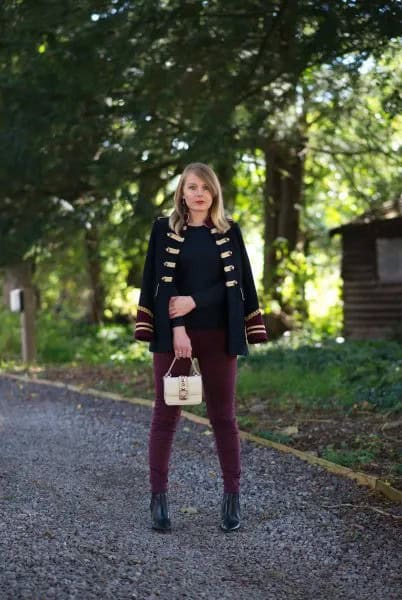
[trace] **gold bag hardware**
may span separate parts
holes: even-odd
[[[175,357],[163,378],[164,386],[164,400],[167,405],[194,405],[202,403],[202,378],[194,362],[194,358],[191,358],[191,368],[194,374],[186,376],[182,375],[175,377],[171,375],[171,370],[177,358]]]

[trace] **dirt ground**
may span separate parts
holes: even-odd
[[[238,401],[238,415],[241,429],[255,433],[304,451],[308,451],[318,456],[382,478],[398,489],[402,489],[402,417],[390,414],[375,412],[368,403],[350,410],[308,409],[296,405],[283,409],[275,408],[266,400],[259,400],[254,403],[252,399],[245,402]],[[99,367],[95,366],[59,367],[38,368],[30,373],[40,378],[63,381],[71,384],[119,393],[126,396],[142,397],[152,399],[153,393],[152,371],[150,367],[145,367],[139,372],[129,372],[126,367]],[[355,456],[355,461],[351,460],[351,453]]]

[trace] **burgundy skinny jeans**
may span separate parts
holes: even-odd
[[[235,390],[237,370],[237,357],[226,353],[226,329],[190,329],[186,332],[190,338],[192,346],[192,356],[197,358],[200,368],[208,417],[213,428],[218,456],[222,472],[225,492],[239,492],[240,475],[241,471],[239,430],[235,414]],[[155,493],[167,491],[169,462],[173,440],[181,412],[181,406],[169,406],[165,404],[163,394],[163,378],[175,356],[173,352],[162,353],[154,352],[153,356],[155,395],[155,401],[149,438],[149,461],[151,490]],[[189,374],[191,363],[190,358],[176,359],[171,372],[173,376]]]

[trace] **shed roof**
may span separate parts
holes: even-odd
[[[359,226],[389,219],[402,218],[402,195],[398,198],[386,202],[379,206],[373,208],[360,215],[351,221],[345,224],[329,230],[330,235],[332,236],[338,233],[342,233],[346,229],[350,229]]]

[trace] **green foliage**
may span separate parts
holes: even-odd
[[[333,445],[329,445],[322,451],[322,458],[340,465],[353,468],[368,464],[375,459],[377,453],[364,449],[353,450],[347,449],[338,450],[334,449]]]
[[[398,412],[402,410],[402,345],[397,342],[374,341],[368,342],[351,341],[342,343],[329,340],[308,345],[304,343],[294,345],[283,343],[272,345],[263,350],[252,353],[240,372],[238,384],[238,393],[245,398],[250,394],[268,398],[272,402],[276,404],[298,403],[310,406],[343,406],[349,408],[367,403],[374,408],[391,412]]]
[[[286,445],[292,442],[292,437],[286,434],[280,432],[276,432],[267,430],[258,430],[254,433],[262,438]]]
[[[149,363],[151,356],[146,345],[134,341],[132,326],[112,325],[98,326],[60,316],[56,317],[50,312],[44,312],[39,315],[36,325],[38,360],[39,364],[66,363],[87,364],[91,365],[104,364],[117,365],[134,363]],[[21,356],[21,348],[19,316],[3,308],[0,311],[0,318],[4,326],[0,331],[0,358],[4,360],[19,360]]]
[[[55,321],[44,314],[38,321],[38,359],[44,363],[57,363],[70,362],[86,364],[126,364],[133,361],[140,362],[149,362],[149,353],[145,347],[133,341],[133,332],[131,327],[125,326],[98,326],[66,320]]]
[[[237,415],[237,420],[241,428],[244,428],[249,429],[255,427],[257,423],[257,421],[256,417],[248,415],[247,416],[243,415]]]
[[[0,331],[0,359],[18,359],[21,355],[20,319],[20,316],[8,310],[0,310],[0,320],[1,324]]]

